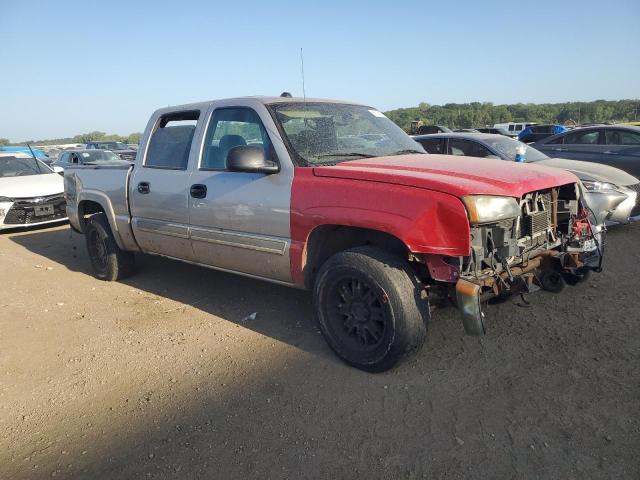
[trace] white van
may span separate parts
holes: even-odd
[[[522,131],[529,126],[537,124],[536,123],[528,122],[514,123],[516,122],[510,122],[506,123],[493,124],[493,128],[502,128],[508,131],[509,135],[516,136]]]

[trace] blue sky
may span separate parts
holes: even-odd
[[[484,1],[432,2],[424,1],[223,1],[64,1],[0,0],[0,136],[16,141],[67,136],[94,130],[123,134],[143,130],[149,114],[158,107],[209,99],[258,94],[302,93],[299,50],[304,49],[307,96],[350,99],[385,110],[427,102],[433,104],[474,101],[501,103],[640,98],[640,0],[526,2]]]

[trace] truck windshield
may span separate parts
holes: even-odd
[[[369,107],[348,104],[301,102],[289,102],[268,105],[280,125],[297,160],[304,165],[336,164],[344,161],[363,158],[413,153],[426,153],[423,148],[395,124],[380,112]]]
[[[11,156],[7,156],[5,157],[0,157],[0,178],[10,177],[25,176],[44,174],[48,174],[52,173],[52,170],[40,161],[33,158],[18,158]]]

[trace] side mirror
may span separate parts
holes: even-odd
[[[274,162],[266,160],[264,155],[264,151],[262,147],[254,146],[236,146],[229,151],[227,157],[227,167],[230,171],[260,173],[271,174],[279,172],[280,166]]]
[[[52,168],[54,172],[59,174],[62,175],[64,174],[64,169],[61,167],[57,165],[54,165],[50,168]]]

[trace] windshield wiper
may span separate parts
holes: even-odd
[[[395,155],[410,154],[414,153],[419,154],[425,154],[425,152],[416,150],[414,149],[406,149],[398,151],[397,151],[390,155]]]
[[[376,156],[374,155],[358,152],[335,152],[333,153],[329,153],[325,154],[317,155],[317,158],[326,157],[336,157],[343,156],[350,157],[348,156],[367,158],[372,158]]]

